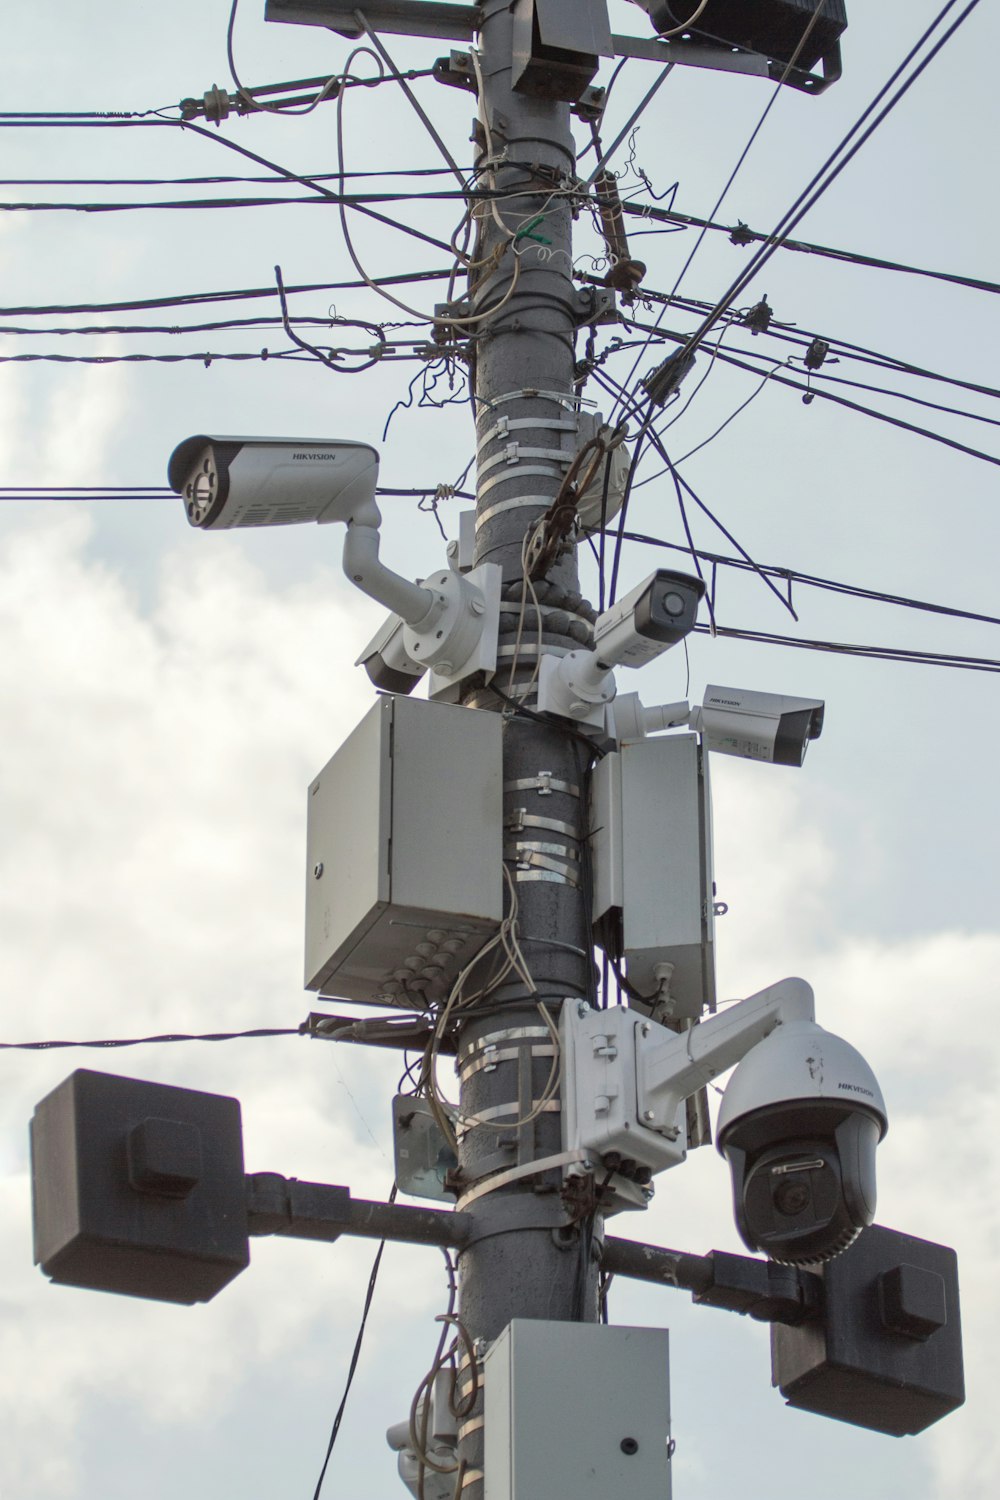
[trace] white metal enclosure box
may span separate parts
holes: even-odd
[[[501,718],[497,714],[401,696],[384,696],[372,707],[310,786],[308,796],[305,988],[364,1003],[422,1008],[425,997],[440,997],[499,925],[503,908]]]
[[[593,771],[590,816],[595,924],[610,914],[618,913],[629,982],[644,995],[657,992],[656,964],[674,964],[670,988],[676,1017],[692,1018],[715,1006],[714,925],[711,817],[708,758],[695,734],[679,734],[628,743],[599,761]]]
[[[524,1319],[514,1319],[491,1346],[484,1360],[485,1415],[484,1448],[485,1500],[670,1500],[669,1334],[666,1330]]]

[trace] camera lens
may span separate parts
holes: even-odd
[[[683,597],[677,593],[672,591],[667,593],[663,596],[662,603],[663,608],[668,615],[672,617],[680,616],[684,611],[686,603]]]
[[[799,1178],[787,1177],[777,1183],[773,1192],[773,1202],[778,1211],[790,1217],[800,1214],[810,1203],[812,1197],[808,1179],[801,1175]]]

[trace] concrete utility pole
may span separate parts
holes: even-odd
[[[666,1330],[578,1327],[598,1320],[599,1269],[693,1292],[697,1301],[773,1323],[772,1378],[790,1405],[897,1436],[920,1432],[964,1401],[956,1260],[952,1250],[874,1225],[875,1150],[888,1124],[879,1084],[859,1052],[816,1024],[811,987],[786,978],[712,1015],[710,820],[703,759],[711,750],[795,766],[822,728],[822,702],[744,689],[708,687],[702,707],[616,702],[613,726],[604,713],[615,664],[643,665],[694,628],[700,583],[660,569],[598,618],[577,590],[576,509],[616,437],[578,410],[573,337],[605,314],[606,288],[581,297],[572,277],[572,208],[591,187],[578,184],[570,115],[594,110],[589,81],[602,54],[664,59],[663,47],[610,35],[603,0],[487,0],[475,7],[434,0],[371,0],[370,16],[327,0],[268,0],[268,18],[367,35],[401,83],[376,30],[480,43],[437,63],[434,75],[478,94],[475,191],[469,192],[469,296],[435,312],[435,337],[469,363],[476,419],[477,501],[474,555],[462,537],[450,568],[418,585],[378,561],[377,452],[358,441],[189,437],[174,450],[167,472],[193,526],[212,528],[322,520],[344,524],[347,576],[392,611],[363,658],[375,684],[388,690],[310,786],[306,988],[376,1006],[402,1005],[402,1025],[315,1013],[302,1029],[335,1042],[424,1048],[424,1071],[396,1124],[400,1190],[458,1203],[438,1210],[355,1200],[347,1187],[244,1171],[239,1104],[230,1098],[79,1069],[37,1106],[31,1130],[35,1259],[54,1281],[185,1304],[209,1300],[249,1264],[249,1237],[271,1234],[331,1242],[348,1233],[440,1247],[458,1257],[458,1333],[387,1436],[411,1495],[483,1500],[487,1461],[492,1500],[670,1495],[668,1336]],[[732,1172],[737,1227],[746,1247],[771,1257],[697,1256],[605,1237],[601,1206],[649,1201],[648,1176],[679,1166],[697,1138],[684,1113],[706,1081],[738,1064],[719,1113],[718,1140]],[[619,909],[631,995],[651,963],[662,1020],[635,1006],[597,1007],[592,918]],[[618,287],[637,282],[600,162],[592,175]],[[749,57],[750,71],[788,77],[787,10],[820,13],[810,0],[774,0],[779,52]],[[429,1070],[457,1038],[460,1105],[456,1123]],[[587,853],[588,778],[596,747],[584,729],[619,746],[595,774],[594,882]],[[428,668],[435,699],[457,694],[476,712],[406,697]],[[733,68],[734,48],[715,45],[686,53],[692,65]],[[420,1105],[423,1124],[414,1156],[401,1142]],[[699,733],[645,743],[645,736],[685,724]],[[498,828],[497,748],[502,732],[503,829]],[[493,881],[479,906],[471,888],[485,871]],[[647,902],[653,927],[626,925]],[[454,1125],[459,1164],[442,1148]]]
[[[474,262],[500,257],[494,274],[471,269],[473,313],[480,313],[508,294],[519,255],[517,285],[495,318],[473,326],[485,330],[474,345],[478,459],[476,562],[498,562],[503,569],[505,603],[497,681],[510,697],[519,697],[536,672],[539,622],[527,593],[516,671],[510,674],[523,586],[522,548],[526,534],[560,489],[566,467],[536,454],[560,448],[560,424],[575,421],[573,345],[577,300],[572,278],[571,211],[565,196],[553,197],[553,180],[572,177],[576,163],[569,105],[512,91],[512,9],[507,0],[486,0],[481,19],[480,181],[519,195],[492,208],[480,203]],[[514,1317],[596,1321],[597,1271],[588,1216],[568,1230],[561,1196],[562,1168],[531,1174],[529,1163],[558,1155],[561,1148],[559,1093],[517,1132],[475,1125],[460,1142],[460,1166],[467,1189],[458,1201],[474,1221],[473,1240],[460,1256],[460,1318],[473,1340],[493,1341]],[[521,944],[537,993],[555,1021],[565,997],[586,997],[592,990],[592,944],[582,876],[587,748],[563,730],[511,714],[506,725],[503,762],[506,853],[540,854],[538,867],[515,870]],[[460,1032],[459,1059],[462,1114],[510,1122],[533,1114],[554,1063],[552,1037],[524,983],[505,983],[471,1011]],[[546,651],[579,647],[583,624],[574,549],[555,561],[537,587]],[[460,1429],[459,1456],[466,1464],[466,1493],[480,1494],[483,1442],[481,1394],[473,1415]],[[512,1180],[475,1198],[475,1181],[502,1165],[513,1169]],[[465,696],[469,706],[507,709],[491,690],[479,688]],[[500,456],[512,441],[534,453],[509,466]]]

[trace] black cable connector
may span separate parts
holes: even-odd
[[[641,387],[654,405],[662,407],[670,396],[678,390],[695,365],[695,354],[679,350],[672,353],[647,376],[641,382]]]

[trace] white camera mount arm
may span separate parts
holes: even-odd
[[[643,1023],[639,1030],[642,1040],[637,1059],[637,1096],[642,1119],[652,1130],[672,1125],[680,1103],[743,1059],[748,1052],[782,1023],[815,1020],[813,989],[803,979],[787,978],[678,1034],[653,1022]]]
[[[684,639],[695,626],[698,605],[705,589],[701,579],[667,569],[659,569],[596,619],[593,650],[572,652],[560,658],[547,655],[541,660],[538,696],[538,711],[553,713],[604,733],[607,724],[607,707],[615,698],[616,686],[612,668],[619,664],[634,668],[644,665]]]
[[[375,500],[380,459],[374,447],[355,441],[194,434],[175,447],[168,464],[168,483],[182,498],[190,525],[209,530],[311,522],[346,525],[343,564],[348,580],[403,621],[405,653],[420,669],[431,668],[439,678],[438,691],[444,691],[473,671],[495,671],[499,614],[500,568],[486,564],[462,577],[448,569],[418,584],[388,569],[379,557],[381,515]]]
[[[596,1011],[582,1001],[563,1005],[560,1022],[563,1078],[563,1148],[570,1153],[584,1152],[582,1170],[592,1170],[597,1159],[608,1165],[626,1158],[655,1174],[683,1163],[688,1149],[685,1100],[742,1058],[780,1024],[814,1018],[813,990],[802,979],[788,978],[679,1033],[622,1006]],[[620,1185],[612,1182],[620,1206],[644,1207],[652,1195],[650,1186]]]

